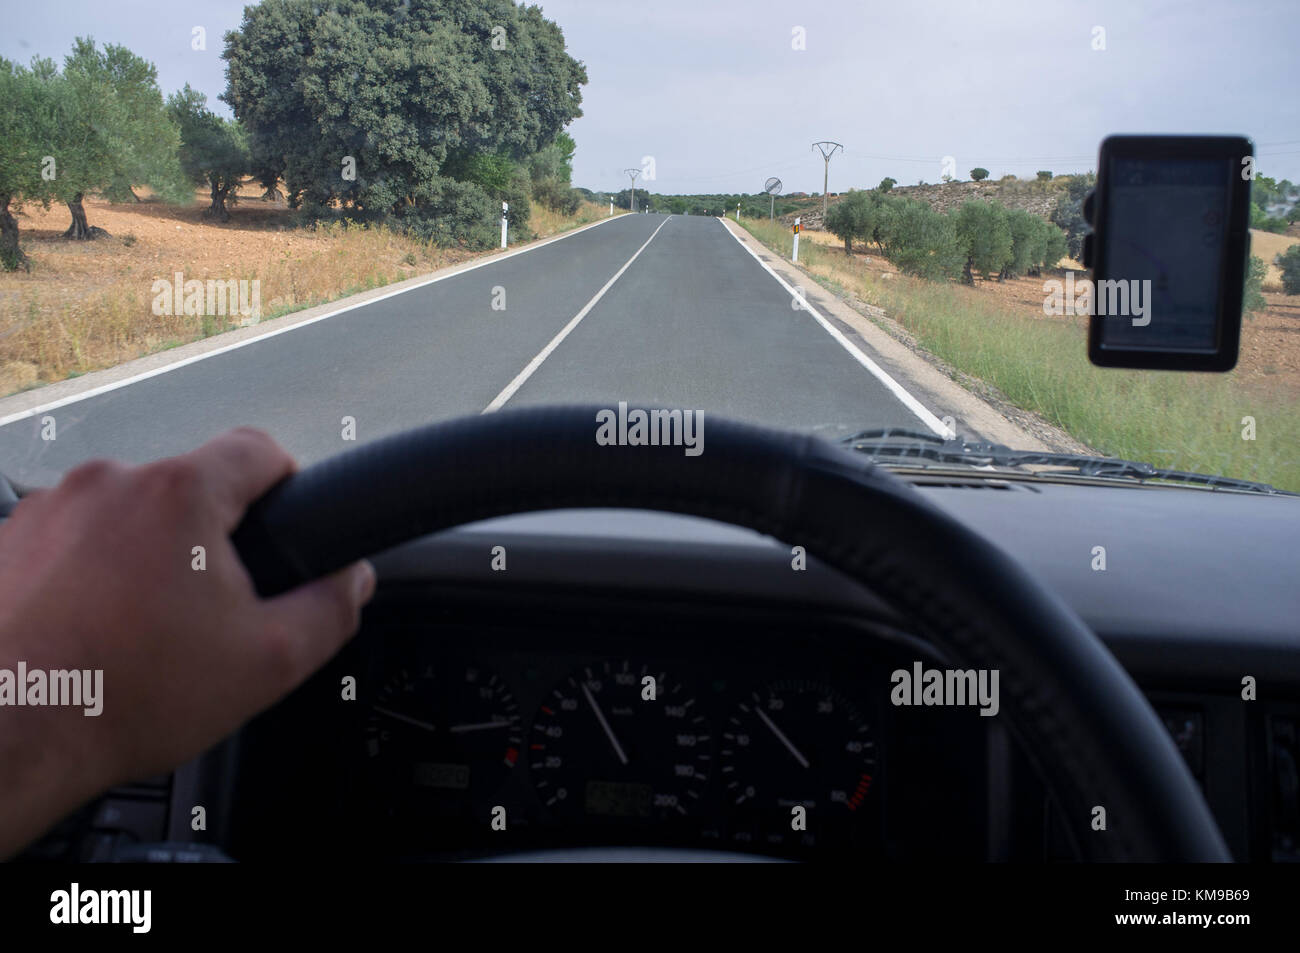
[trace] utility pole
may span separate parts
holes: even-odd
[[[812,148],[820,150],[824,159],[823,215],[822,220],[824,226],[827,210],[827,195],[830,158],[834,155],[837,150],[843,150],[843,145],[832,141],[820,141],[812,144]]]
[[[635,182],[642,170],[639,168],[630,168],[623,171],[629,175],[632,183],[632,189],[630,205],[630,211],[634,213],[636,211],[635,206]]]

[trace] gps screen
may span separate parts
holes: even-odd
[[[1149,159],[1115,157],[1110,160],[1105,252],[1094,291],[1093,314],[1104,315],[1102,347],[1129,349],[1213,350],[1217,345],[1218,301],[1223,272],[1222,257],[1226,240],[1231,163],[1218,159]]]

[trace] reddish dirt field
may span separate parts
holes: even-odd
[[[475,257],[475,252],[457,248],[430,248],[391,233],[358,236],[350,244],[322,231],[297,228],[284,200],[262,201],[260,186],[247,185],[225,224],[203,217],[208,196],[196,191],[194,205],[182,206],[149,200],[147,191],[139,190],[144,202],[114,204],[93,196],[84,202],[89,224],[107,230],[109,236],[79,243],[62,238],[71,216],[65,205],[28,203],[17,215],[22,249],[32,261],[31,272],[0,273],[0,395],[75,373],[113,365],[200,335],[182,319],[155,319],[148,312],[151,282],[180,270],[188,276],[261,276],[264,313],[286,305],[306,305],[338,296],[356,282],[373,274],[391,282]],[[123,315],[115,323],[104,316],[106,301],[120,302]]]
[[[1243,325],[1239,363],[1232,373],[1252,390],[1271,395],[1288,394],[1300,398],[1300,296],[1265,292],[1267,310],[1246,316]],[[1065,272],[1061,271],[1038,278],[1017,278],[1001,282],[977,279],[973,288],[958,287],[960,292],[1003,303],[1008,311],[1016,311],[1045,320],[1076,321],[1081,319],[1070,316],[1048,316],[1043,314],[1044,281],[1052,278],[1063,279]],[[866,260],[866,267],[874,276],[893,274],[897,271],[886,259],[856,246],[853,254],[860,260]],[[828,233],[811,231],[805,234],[820,244],[842,248],[842,242]],[[1085,276],[1080,270],[1076,280]]]

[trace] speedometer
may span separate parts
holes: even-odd
[[[706,718],[696,708],[695,699],[666,672],[625,660],[587,665],[560,683],[538,710],[528,740],[528,762],[539,799],[558,818],[572,820],[582,817],[612,821],[654,818],[679,818],[692,814],[702,797],[712,761]]]

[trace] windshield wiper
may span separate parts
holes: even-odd
[[[1297,495],[1261,482],[1159,467],[1151,464],[1119,458],[1066,453],[1013,450],[1003,445],[943,438],[931,433],[901,428],[881,428],[860,432],[842,439],[842,443],[871,457],[896,463],[913,460],[942,465],[959,464],[978,468],[1046,466],[1085,477],[1167,481],[1225,489],[1280,495]]]

